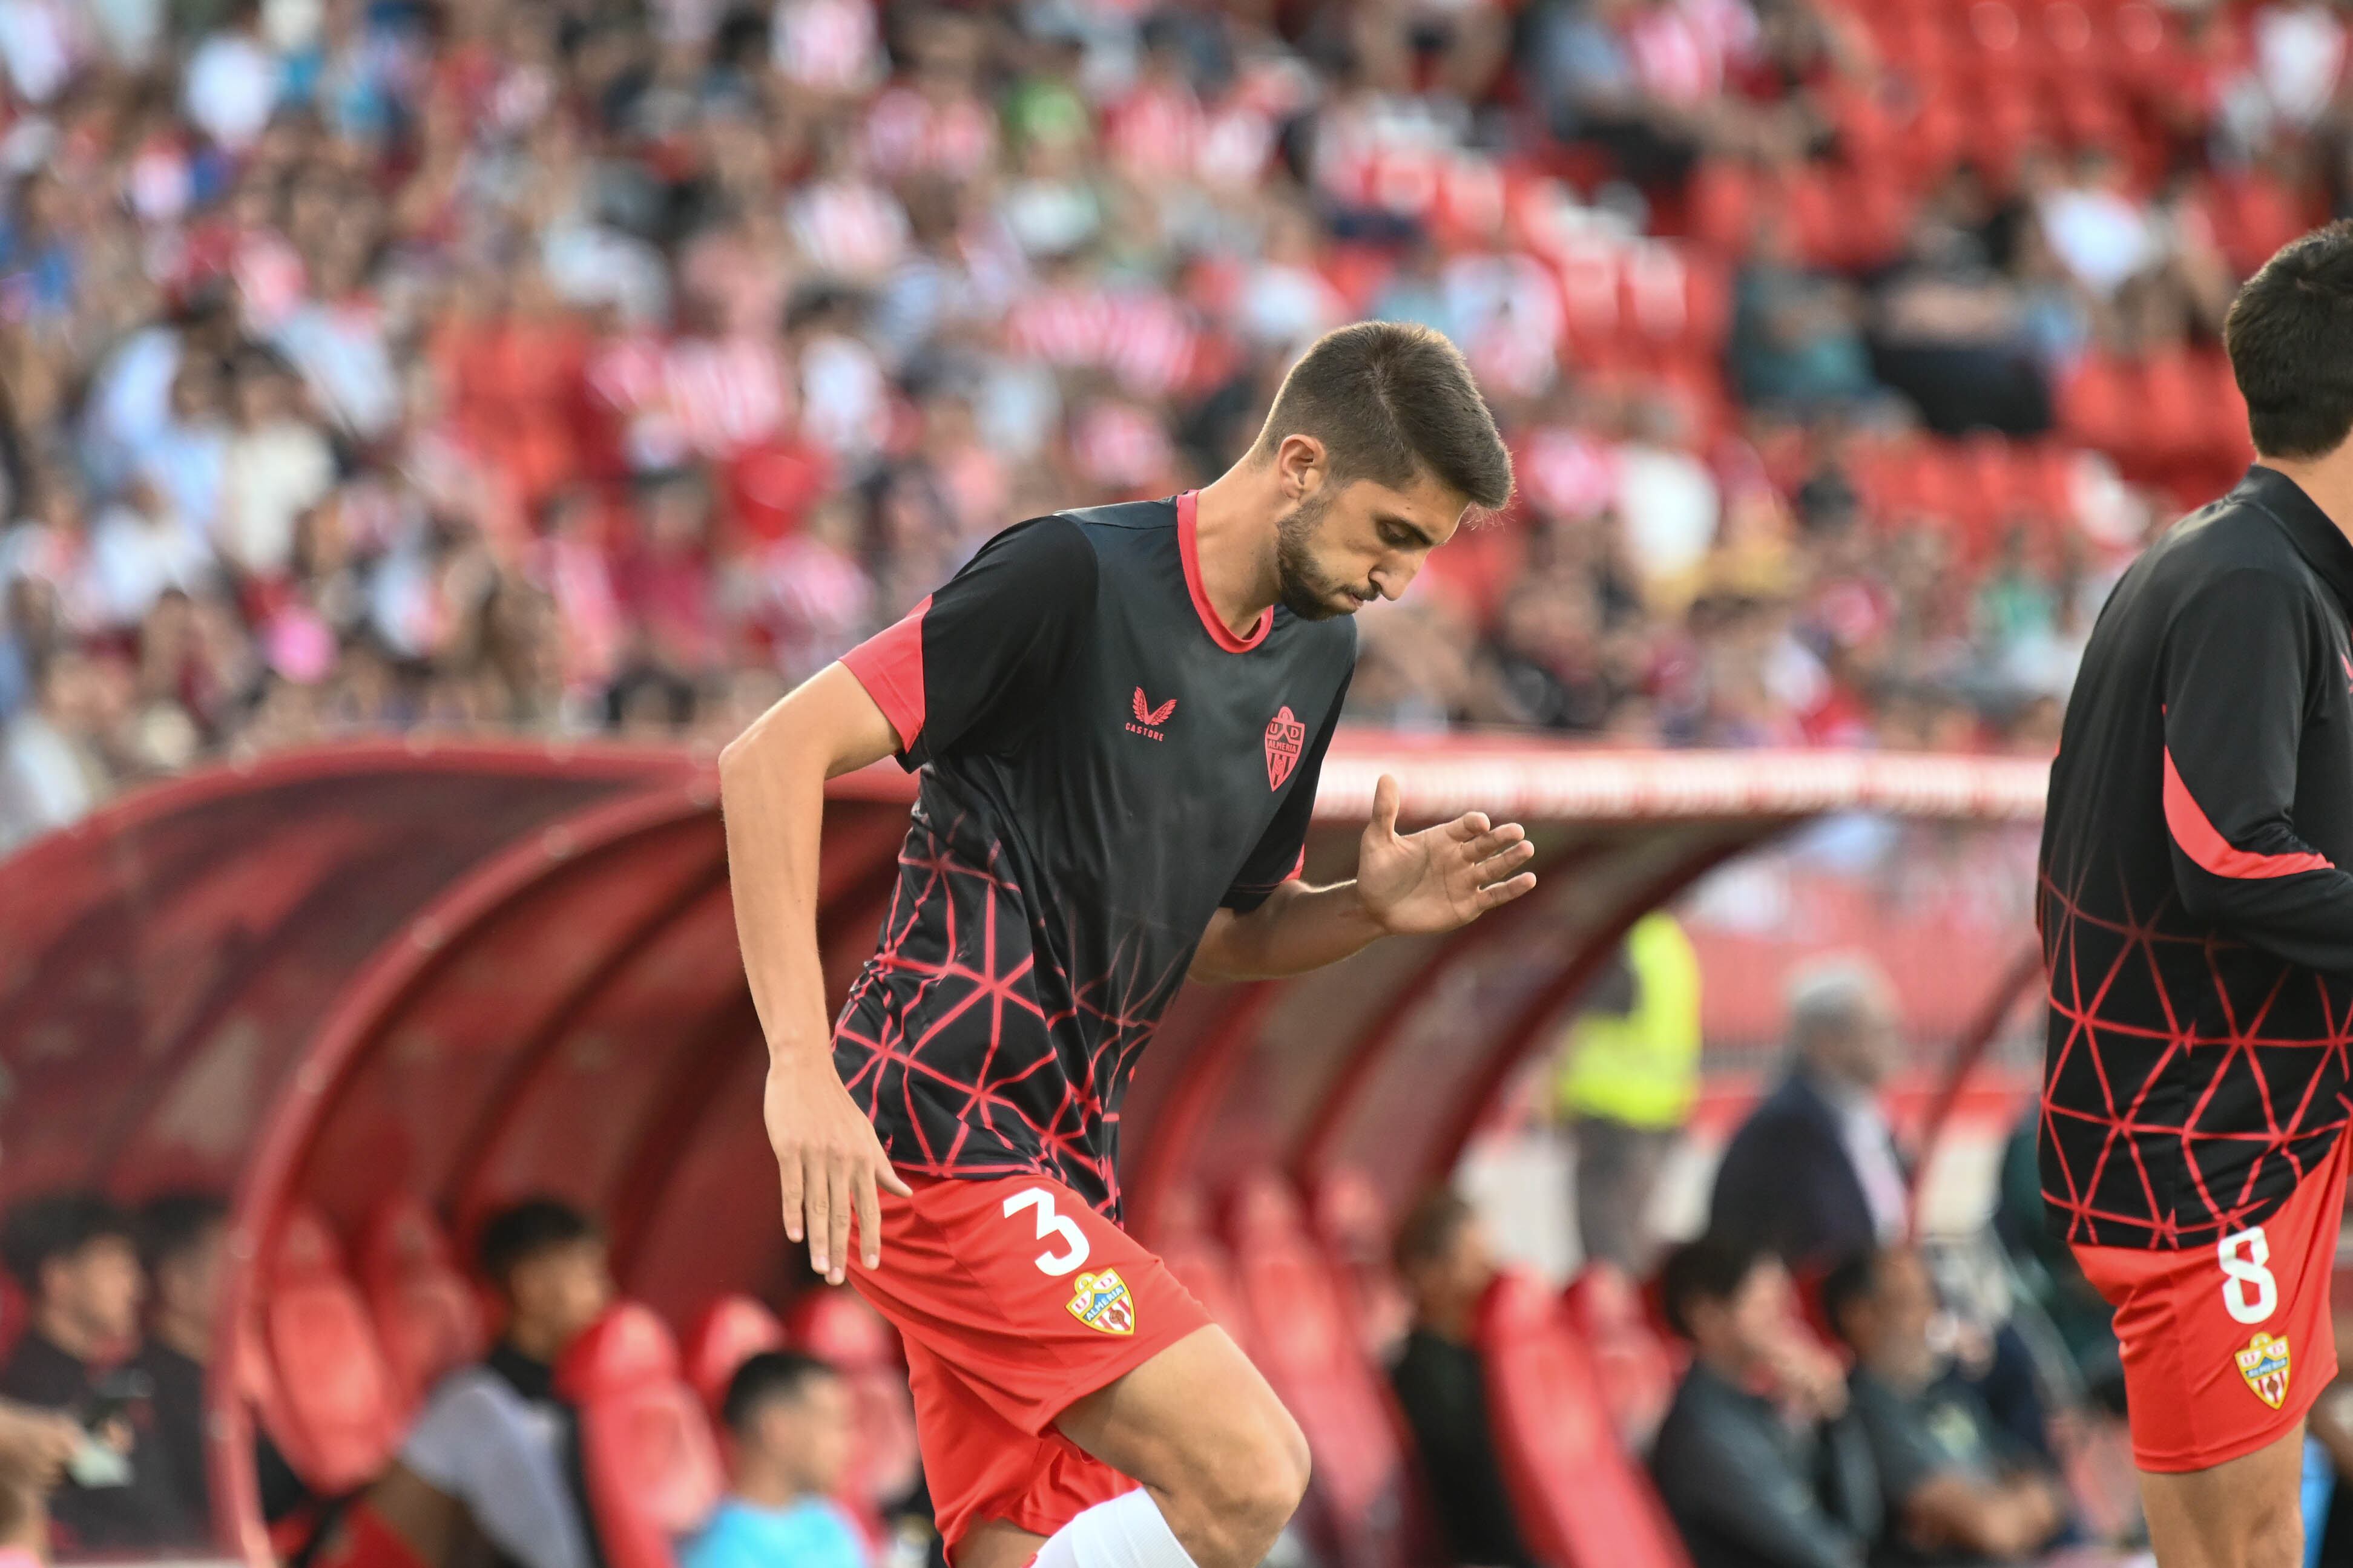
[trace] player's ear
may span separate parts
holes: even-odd
[[[1319,437],[1295,431],[1282,437],[1276,449],[1276,468],[1285,498],[1296,503],[1313,498],[1328,479],[1328,450]]]

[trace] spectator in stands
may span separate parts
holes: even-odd
[[[1473,1313],[1497,1269],[1483,1226],[1470,1204],[1450,1190],[1429,1194],[1404,1217],[1394,1246],[1397,1266],[1412,1300],[1412,1323],[1390,1374],[1420,1462],[1425,1489],[1451,1562],[1504,1568],[1532,1568],[1535,1559],[1521,1536],[1493,1442],[1482,1361],[1472,1342]]]
[[[733,1373],[721,1410],[731,1452],[731,1491],[702,1532],[681,1553],[680,1568],[864,1568],[869,1557],[855,1522],[836,1500],[849,1461],[853,1422],[849,1390],[830,1364],[806,1354],[780,1350],[753,1355]]]
[[[138,1216],[141,1249],[153,1302],[146,1342],[132,1363],[152,1381],[158,1448],[191,1520],[203,1527],[209,1520],[203,1430],[205,1367],[210,1360],[223,1258],[226,1206],[210,1194],[181,1193],[162,1195],[144,1204]]]
[[[190,1542],[194,1536],[161,1445],[150,1380],[131,1368],[102,1374],[137,1349],[142,1283],[131,1221],[118,1207],[95,1192],[62,1192],[32,1198],[14,1207],[0,1228],[0,1255],[26,1294],[29,1321],[0,1373],[0,1395],[44,1409],[66,1412],[83,1423],[98,1440],[78,1452],[70,1480],[51,1500],[51,1522],[61,1545],[82,1552],[133,1552]]]
[[[1710,1235],[1671,1252],[1661,1274],[1664,1310],[1671,1326],[1693,1345],[1694,1359],[1661,1427],[1651,1461],[1661,1495],[1690,1551],[1694,1568],[1859,1568],[1880,1529],[1881,1505],[1866,1434],[1847,1406],[1846,1391],[1835,1360],[1810,1342],[1795,1313],[1788,1275],[1770,1253],[1743,1241]]]
[[[1753,1248],[1768,1251],[1797,1270],[1818,1269],[1903,1234],[1908,1215],[1905,1171],[1877,1094],[1880,1085],[1899,1057],[1903,1044],[1893,988],[1883,972],[1864,957],[1835,955],[1807,965],[1793,976],[1787,994],[1791,1063],[1787,1077],[1736,1131],[1717,1170],[1711,1209],[1710,1231]]]
[[[1691,942],[1673,915],[1656,910],[1635,922],[1611,968],[1567,1031],[1558,1089],[1560,1108],[1574,1138],[1576,1214],[1584,1258],[1613,1265],[1637,1279],[1648,1274],[1652,1243],[1647,1221],[1656,1181],[1696,1098],[1700,1045],[1700,971]]]
[[[1984,427],[2014,436],[2038,436],[2052,425],[2051,390],[2036,355],[2023,296],[2014,282],[1992,265],[1980,238],[1942,212],[1925,214],[1911,236],[1907,258],[1879,284],[1871,338],[1875,378],[1913,400],[1928,429],[1951,436]]]
[[[1886,1510],[1879,1562],[1896,1564],[2023,1559],[2052,1542],[2068,1527],[2069,1503],[2063,1486],[2037,1455],[2012,1443],[1968,1384],[1947,1376],[1930,1335],[1938,1303],[1929,1271],[1916,1251],[1902,1247],[1861,1252],[1834,1268],[1822,1285],[1823,1313],[1856,1357],[1848,1387],[1852,1405],[1869,1439]]]
[[[566,1347],[602,1315],[613,1297],[605,1239],[593,1219],[568,1205],[544,1197],[526,1199],[491,1216],[478,1243],[479,1267],[507,1309],[506,1331],[481,1364],[452,1374],[436,1388],[386,1475],[372,1488],[345,1532],[353,1561],[377,1561],[366,1548],[388,1531],[407,1554],[436,1564],[480,1539],[521,1568],[591,1568],[600,1561],[581,1472],[576,1415],[554,1392],[554,1368]]]

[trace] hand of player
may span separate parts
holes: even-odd
[[[86,1438],[81,1427],[68,1415],[0,1402],[0,1469],[11,1479],[26,1482],[43,1491],[50,1488]]]
[[[912,1196],[912,1190],[892,1168],[871,1122],[849,1097],[827,1053],[778,1051],[772,1058],[764,1097],[764,1120],[780,1170],[784,1226],[792,1243],[807,1242],[811,1268],[833,1284],[842,1283],[848,1267],[849,1233],[854,1215],[865,1268],[877,1268],[881,1258],[878,1185],[900,1196]]]
[[[1394,778],[1385,774],[1377,781],[1373,813],[1361,841],[1356,883],[1363,903],[1384,931],[1393,934],[1443,932],[1463,925],[1491,910],[1522,896],[1536,885],[1534,872],[1521,870],[1535,853],[1518,823],[1493,826],[1485,814],[1475,812],[1411,835],[1400,836],[1396,828],[1401,794]]]

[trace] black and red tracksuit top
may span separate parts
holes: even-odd
[[[1304,620],[1278,606],[1241,637],[1218,620],[1200,582],[1190,495],[1042,516],[1005,531],[910,616],[843,659],[895,727],[902,766],[920,770],[918,794],[879,949],[853,986],[834,1030],[835,1065],[896,1165],[933,1175],[975,1178],[1037,1171],[1058,1179],[1103,1213],[1119,1217],[1118,1118],[1125,1088],[1217,909],[1254,910],[1300,868],[1322,765],[1355,665],[1352,619]]]
[[[2353,837],[2352,543],[2291,479],[2259,465],[2231,493],[2177,524],[2125,574],[2098,618],[2067,709],[2042,840],[2038,917],[2050,987],[2039,1163],[2052,1225],[2076,1244],[2166,1250],[2202,1247],[2264,1220],[2330,1152],[2348,1121],[2348,1041],[2353,1035]]]

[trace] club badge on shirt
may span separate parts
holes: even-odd
[[[1263,739],[1271,790],[1279,788],[1293,769],[1303,751],[1306,734],[1303,724],[1286,703],[1267,726]]]
[[[1072,1299],[1066,1304],[1071,1313],[1085,1325],[1107,1334],[1121,1336],[1133,1334],[1135,1325],[1134,1303],[1131,1292],[1115,1268],[1079,1275],[1074,1281]]]
[[[2257,1331],[2245,1348],[2235,1352],[2236,1367],[2253,1392],[2274,1410],[2282,1408],[2288,1391],[2291,1374],[2289,1341],[2264,1331]]]

